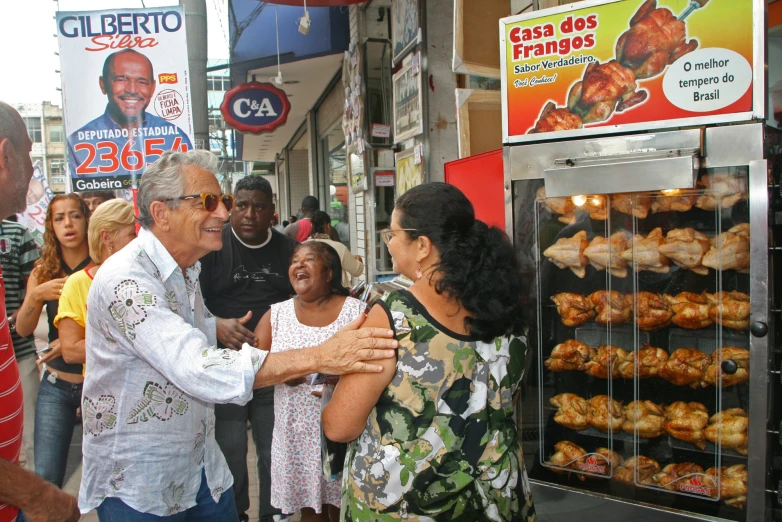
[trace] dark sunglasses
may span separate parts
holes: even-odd
[[[234,197],[231,195],[218,195],[210,193],[203,193],[201,194],[195,194],[172,198],[165,199],[164,201],[185,200],[200,198],[204,209],[210,212],[214,212],[217,208],[221,200],[227,211],[231,212],[234,202]]]

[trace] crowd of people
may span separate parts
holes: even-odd
[[[305,197],[297,221],[278,225],[272,187],[264,177],[251,175],[236,183],[233,195],[223,194],[216,178],[217,160],[209,151],[166,152],[141,176],[135,215],[133,205],[110,194],[57,195],[48,205],[43,246],[39,249],[23,226],[3,220],[0,237],[14,238],[14,247],[0,250],[0,350],[0,522],[73,521],[92,509],[105,521],[248,521],[248,423],[257,453],[260,521],[273,522],[299,512],[302,521],[446,520],[527,522],[535,519],[514,418],[525,353],[519,271],[504,233],[479,222],[467,197],[449,184],[431,183],[412,188],[397,200],[390,227],[381,232],[396,271],[413,281],[411,288],[390,293],[368,305],[349,295],[350,282],[364,271],[363,260],[343,245],[316,197]],[[31,144],[18,112],[0,101],[0,190],[11,196],[0,201],[0,216],[22,211],[32,168],[29,158]],[[80,423],[83,430],[82,478],[78,501],[62,491],[73,430]],[[37,350],[32,336],[45,308],[49,336]]]

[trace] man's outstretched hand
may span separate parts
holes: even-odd
[[[338,375],[350,373],[377,373],[382,371],[382,366],[372,363],[372,361],[395,357],[398,343],[394,338],[394,331],[384,328],[360,328],[366,318],[366,314],[362,313],[358,318],[338,331],[335,335],[324,343],[318,346],[318,371],[325,374]]]

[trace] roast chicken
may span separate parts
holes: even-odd
[[[606,395],[599,395],[593,397],[587,401],[587,422],[595,428],[603,432],[618,432],[622,427],[625,420],[624,411],[621,404]]]
[[[570,238],[561,238],[542,253],[546,257],[560,269],[564,269],[569,268],[574,274],[580,278],[584,278],[586,271],[586,267],[589,261],[583,253],[589,244],[586,231],[580,231]]]
[[[748,273],[750,265],[750,248],[749,223],[743,223],[733,227],[712,239],[712,245],[709,251],[705,254],[702,262],[704,266],[715,269],[722,270],[736,270],[743,273]]]
[[[676,229],[669,231],[665,239],[665,243],[659,246],[658,250],[660,254],[670,259],[677,265],[683,268],[689,269],[701,275],[708,275],[708,268],[703,266],[702,261],[705,254],[711,246],[708,236],[692,228],[685,228],[683,229]]]
[[[574,430],[584,430],[588,428],[589,424],[587,420],[587,402],[584,398],[572,393],[563,393],[553,397],[549,400],[550,404],[558,408],[558,410],[554,417],[554,421],[561,425]]]
[[[561,441],[555,444],[555,453],[549,459],[548,464],[561,468],[577,469],[574,464],[582,459],[587,453],[585,449],[575,443],[568,441]],[[568,473],[566,469],[552,469],[553,472],[560,474]],[[583,476],[579,476],[579,480],[585,480]]]
[[[573,85],[568,95],[568,107],[570,111],[580,116],[584,124],[601,122],[610,118],[614,111],[621,112],[642,102],[647,98],[647,92],[643,90],[636,91],[637,87],[635,73],[615,60],[602,64],[594,61],[587,66],[582,80]]]
[[[640,330],[645,331],[654,331],[665,327],[669,325],[673,316],[673,312],[665,296],[649,292],[640,292],[636,294],[636,321]]]
[[[628,357],[623,361],[619,363],[619,372],[622,377],[626,379],[633,379],[635,376],[639,379],[647,379],[651,377],[657,376],[660,370],[667,361],[669,356],[665,350],[647,345],[645,345],[640,349],[629,353]]]
[[[541,187],[537,192],[537,197],[538,201],[542,201],[549,212],[558,216],[559,221],[566,224],[573,224],[576,222],[575,211],[575,206],[573,203],[571,198],[547,198],[546,195],[545,187]]]
[[[697,201],[697,195],[671,195],[659,194],[652,203],[652,213],[671,212],[671,211],[684,212],[690,211]]]
[[[705,292],[698,294],[690,292],[682,292],[675,296],[666,296],[674,313],[672,321],[677,326],[688,329],[700,329],[710,326],[714,324],[710,316],[709,311],[713,301],[712,295]]]
[[[686,30],[685,23],[681,21],[667,8],[658,8],[655,0],[647,0],[638,10],[630,21],[630,29],[621,35],[616,44],[615,55],[621,64],[632,69],[638,78],[648,78],[653,77],[663,72],[667,65],[672,63],[682,56],[696,49],[699,43],[695,40],[686,41]]]
[[[743,176],[733,175],[726,173],[716,173],[714,174],[706,174],[701,178],[700,183],[705,188],[706,192],[697,199],[696,206],[702,209],[711,211],[716,209],[718,205],[722,208],[727,208],[731,207],[740,201],[748,198],[747,180]]]
[[[654,484],[652,477],[661,471],[661,467],[657,461],[642,455],[627,458],[622,465],[615,470],[613,479],[633,486],[636,482],[636,472],[637,474],[637,483],[642,484],[650,485]]]
[[[643,219],[647,217],[651,208],[652,200],[646,197],[638,197],[633,200],[634,193],[620,193],[611,196],[611,207],[620,212],[626,214],[635,216],[636,218]]]
[[[576,293],[563,292],[550,297],[555,304],[564,325],[570,327],[577,327],[586,323],[595,317],[595,311],[593,306],[588,297]]]
[[[627,244],[627,249],[621,253],[621,257],[629,263],[635,262],[634,267],[636,271],[650,271],[658,273],[668,273],[670,270],[670,260],[659,252],[659,246],[665,243],[665,238],[661,228],[654,228],[645,238],[643,235],[635,235]]]
[[[741,348],[726,346],[716,351],[712,356],[712,362],[707,368],[702,386],[718,386],[721,378],[721,383],[723,387],[733,386],[748,381],[749,377],[749,367],[750,355],[749,351]],[[734,374],[729,374],[722,371],[720,360],[723,362],[727,360],[731,360],[735,362],[738,369]]]
[[[716,413],[709,420],[710,423],[704,432],[706,439],[715,444],[720,442],[722,447],[732,449],[743,455],[747,455],[748,449],[748,437],[747,433],[748,425],[748,417],[746,411],[740,408],[733,408]]]
[[[744,509],[746,502],[748,475],[745,464],[737,464],[729,467],[714,467],[707,469],[706,474],[713,479],[715,486],[719,481],[719,487],[720,499],[727,504],[740,509]],[[716,498],[716,490],[714,495]]]
[[[659,486],[672,491],[678,491],[681,485],[690,483],[689,479],[684,478],[694,474],[699,475],[704,473],[703,468],[695,463],[687,462],[682,463],[675,463],[669,464],[663,468],[663,470],[652,477],[653,481]],[[698,478],[699,482],[702,479]]]
[[[714,294],[714,303],[709,312],[712,320],[728,328],[742,331],[747,329],[749,325],[750,303],[750,298],[747,294],[736,291],[729,292],[719,292]]]
[[[663,425],[665,431],[673,437],[693,444],[701,450],[705,450],[706,446],[704,428],[707,426],[709,419],[708,411],[703,404],[695,402],[689,402],[678,401],[665,407],[666,420]]]
[[[544,107],[536,124],[528,133],[529,134],[579,129],[583,127],[581,117],[573,113],[567,107],[557,108],[553,102],[548,102]]]
[[[585,364],[585,372],[589,375],[594,377],[603,379],[612,378],[617,378],[621,376],[619,369],[622,363],[628,359],[629,355],[625,350],[612,346],[606,345],[602,345],[598,347],[595,357]]]
[[[587,463],[591,463],[590,460],[597,465],[606,467],[602,475],[608,476],[611,475],[612,470],[615,470],[624,463],[624,458],[616,452],[607,448],[601,447],[595,450],[596,456],[595,454],[589,455],[585,459]]]
[[[612,275],[623,278],[627,276],[627,261],[621,257],[621,253],[625,250],[628,240],[627,234],[623,231],[619,231],[607,238],[596,236],[584,251],[584,255],[589,259],[590,264],[598,270],[608,270]]]
[[[622,294],[616,291],[609,291],[601,290],[591,293],[589,298],[595,308],[596,314],[595,321],[600,324],[606,325],[610,324],[617,326],[626,323],[631,319],[633,310],[633,294],[628,295]]]
[[[661,436],[665,431],[663,427],[665,420],[664,407],[648,400],[638,401],[634,401],[624,407],[625,420],[622,426],[622,430],[630,434],[634,434],[637,429],[639,438],[653,438]]]
[[[678,386],[688,386],[695,388],[700,386],[705,377],[706,370],[712,361],[711,356],[697,350],[689,348],[680,348],[673,352],[658,373],[658,376]]]
[[[598,221],[603,221],[608,219],[608,208],[606,195],[594,195],[587,197],[586,202],[580,208],[587,213],[591,219]]]
[[[555,346],[548,359],[544,360],[544,365],[551,371],[557,372],[576,371],[581,371],[585,369],[585,363],[592,359],[596,354],[595,350],[585,344],[575,340],[571,339]]]

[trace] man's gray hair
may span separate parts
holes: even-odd
[[[167,151],[160,158],[146,169],[140,181],[138,193],[139,222],[142,227],[147,229],[155,224],[150,208],[152,203],[156,201],[164,201],[170,198],[177,198],[183,196],[185,183],[182,169],[191,165],[195,165],[215,174],[218,167],[218,158],[208,150],[195,149],[184,153]],[[179,205],[178,199],[168,203],[173,209]]]
[[[0,101],[0,140],[8,138],[17,152],[20,144],[19,139],[19,119],[18,112],[11,106],[4,102]]]

